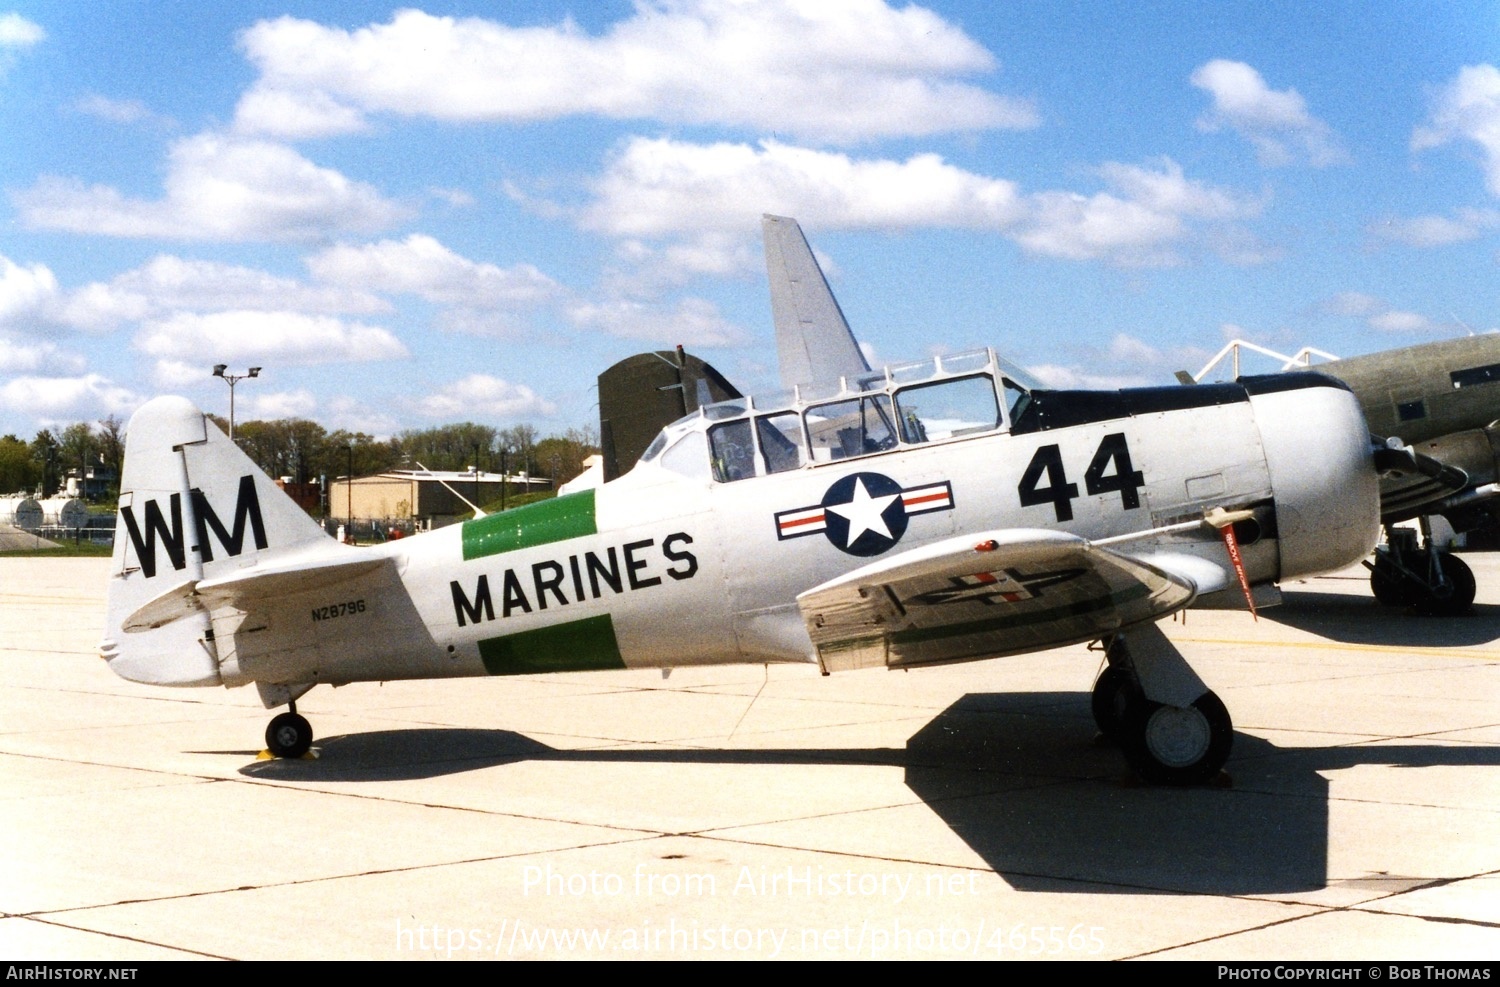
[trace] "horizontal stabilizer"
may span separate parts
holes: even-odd
[[[1143,561],[1093,544],[1080,537],[1056,531],[1019,529],[944,540],[860,569],[800,594],[797,600],[824,671],[876,666],[903,667],[969,660],[1035,651],[1099,638],[1141,622],[1157,619],[1189,605],[1200,592],[1214,592],[1228,584],[1224,569],[1207,560],[1174,552]]]
[[[205,609],[196,593],[197,581],[189,580],[178,584],[152,599],[129,615],[122,623],[121,628],[125,633],[137,633],[158,628]]]
[[[258,603],[315,589],[335,586],[345,581],[367,575],[395,563],[391,558],[373,557],[344,548],[337,556],[301,560],[283,560],[274,565],[248,567],[223,577],[179,583],[136,610],[121,625],[126,633],[135,633],[155,629],[196,612],[208,612],[226,606],[244,610]]]

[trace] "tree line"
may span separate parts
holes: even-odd
[[[29,443],[12,434],[0,436],[0,495],[23,493],[29,495],[53,496],[63,487],[63,478],[69,470],[103,469],[117,477],[122,463],[125,421],[111,414],[95,423],[76,422],[58,431],[43,428]]]
[[[598,452],[595,430],[571,428],[562,433],[540,438],[534,426],[522,424],[503,429],[471,422],[405,430],[388,440],[342,429],[331,431],[305,418],[236,422],[235,442],[260,468],[274,478],[287,477],[300,484],[349,476],[364,476],[395,469],[458,471],[479,470],[551,478],[559,485],[581,473],[585,457]],[[55,495],[68,471],[99,469],[116,478],[110,497],[116,494],[123,457],[125,421],[112,415],[93,423],[77,422],[57,431],[43,428],[29,444],[12,434],[0,437],[0,495],[17,493]],[[211,413],[208,417],[227,433],[228,421]]]

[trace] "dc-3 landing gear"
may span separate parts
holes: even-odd
[[[1374,560],[1363,563],[1371,570],[1371,589],[1378,602],[1391,607],[1414,606],[1419,613],[1430,616],[1455,616],[1468,612],[1476,594],[1476,584],[1472,571],[1464,561],[1451,553],[1440,551],[1431,536],[1429,520],[1424,516],[1420,520],[1420,535],[1411,529],[1393,526],[1386,526],[1386,545],[1377,548]]]
[[[274,757],[293,759],[302,757],[310,750],[313,738],[312,728],[307,720],[295,711],[295,702],[290,702],[288,711],[280,714],[273,718],[267,728],[265,736],[267,748]]]
[[[1146,624],[1130,629],[1128,647],[1124,633],[1107,640],[1107,666],[1096,681],[1092,696],[1092,712],[1102,735],[1118,743],[1133,771],[1147,783],[1180,786],[1200,784],[1216,778],[1229,756],[1234,736],[1230,715],[1216,694],[1209,690],[1155,624]]]

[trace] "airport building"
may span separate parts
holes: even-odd
[[[481,505],[501,500],[502,488],[510,495],[550,489],[552,480],[527,475],[466,471],[427,471],[394,470],[371,476],[337,479],[330,482],[327,515],[334,519],[352,518],[358,521],[414,521],[420,529],[441,527],[469,516],[473,512],[466,500]]]

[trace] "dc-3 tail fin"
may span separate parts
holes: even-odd
[[[787,387],[867,372],[870,368],[795,218],[763,215],[763,238],[783,387]]]
[[[201,581],[224,578],[244,569],[294,557],[318,558],[349,550],[339,545],[187,399],[163,396],[142,406],[129,422],[111,572],[106,637],[100,648],[112,669],[126,679],[153,684],[187,686],[219,684],[219,666],[207,609],[192,604],[194,589]],[[143,628],[140,613],[163,613],[165,600],[181,599],[179,612]]]

